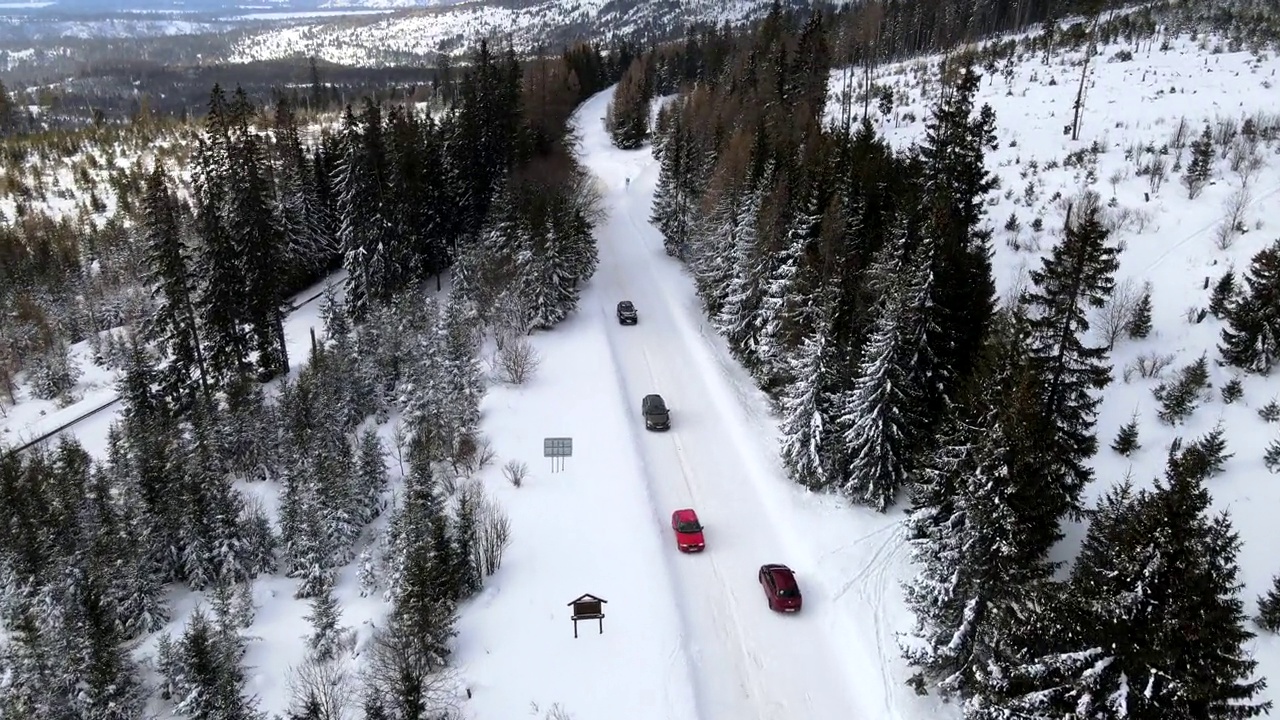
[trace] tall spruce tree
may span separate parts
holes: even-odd
[[[199,330],[199,319],[195,302],[197,287],[191,268],[191,250],[188,246],[180,209],[162,167],[157,163],[147,179],[142,204],[142,240],[150,273],[147,278],[157,307],[144,328],[144,334],[168,360],[165,369],[164,387],[171,401],[185,404],[190,402],[196,389],[209,397],[208,375]]]
[[[954,400],[961,386],[974,371],[988,325],[995,309],[995,286],[991,266],[991,229],[985,225],[984,197],[997,185],[994,177],[985,167],[985,152],[995,147],[994,113],[988,104],[974,112],[974,101],[981,78],[970,64],[958,68],[944,67],[944,91],[925,127],[925,138],[918,151],[916,172],[924,174],[920,210],[923,215],[922,241],[932,245],[932,273],[935,280],[930,307],[935,319],[930,324],[925,361],[931,366],[924,372],[934,386],[927,394],[929,400],[923,418],[942,418],[947,403]]]
[[[229,168],[235,181],[230,182],[225,215],[232,242],[239,252],[243,278],[243,319],[248,327],[260,374],[268,379],[288,371],[288,354],[283,322],[286,290],[285,238],[278,221],[274,187],[264,141],[249,125],[254,110],[242,88],[237,87],[232,104],[233,125],[231,129]]]
[[[1223,329],[1219,349],[1226,363],[1247,370],[1265,374],[1271,369],[1280,353],[1280,240],[1253,256],[1249,271],[1244,278],[1247,288],[1241,297],[1227,304],[1226,317],[1229,326]]]
[[[360,318],[376,303],[386,302],[404,285],[408,276],[401,236],[396,230],[394,206],[389,184],[391,176],[385,141],[381,107],[367,98],[358,121],[349,106],[343,118],[343,155],[338,178],[338,208],[341,221],[339,235],[344,255],[344,266],[348,272],[348,303],[353,314]]]
[[[287,293],[298,293],[323,273],[337,248],[320,196],[315,170],[301,139],[293,106],[287,98],[281,97],[277,104],[274,117],[276,202],[283,239],[280,264],[286,276],[285,285]]]
[[[1030,272],[1033,285],[1020,299],[1028,313],[1028,355],[1031,370],[1040,387],[1041,411],[1053,429],[1043,450],[1045,459],[1044,511],[1056,517],[1080,511],[1080,494],[1094,476],[1086,463],[1098,449],[1094,421],[1101,398],[1096,394],[1111,382],[1106,346],[1093,347],[1085,344],[1090,312],[1105,305],[1114,287],[1114,273],[1118,265],[1116,249],[1108,245],[1108,231],[1103,227],[1096,195],[1088,195],[1070,210],[1063,240],[1043,262],[1042,268]]]
[[[932,283],[928,258],[905,258],[906,231],[903,227],[897,241],[885,247],[872,273],[875,280],[883,285],[884,298],[864,351],[860,369],[846,398],[838,421],[847,447],[849,466],[842,481],[842,488],[846,494],[883,512],[894,502],[908,472],[914,408],[921,387],[916,362],[925,339],[921,319],[926,310]]]
[[[667,254],[687,260],[692,233],[695,226],[700,172],[700,158],[693,133],[687,127],[687,122],[677,104],[669,112],[659,160],[659,173],[651,211],[651,221],[662,234]]]
[[[1071,621],[1046,634],[1046,652],[1008,669],[988,712],[977,715],[984,718],[1010,717],[1031,711],[1041,716],[1078,718],[1117,717],[1155,720],[1159,718],[1248,718],[1266,714],[1271,704],[1254,700],[1265,687],[1265,680],[1252,677],[1257,664],[1244,648],[1254,635],[1246,629],[1236,559],[1240,543],[1227,515],[1209,515],[1210,498],[1203,485],[1203,466],[1185,453],[1171,452],[1165,478],[1153,491],[1135,492],[1125,483],[1102,501],[1065,591]]]
[[[244,375],[247,369],[250,343],[245,324],[247,295],[241,248],[227,220],[227,211],[235,179],[231,154],[231,109],[220,86],[215,85],[212,91],[204,135],[198,141],[193,170],[194,202],[196,213],[196,232],[202,244],[195,270],[202,282],[197,299],[205,341],[208,369],[219,387]]]
[[[977,374],[967,385],[962,413],[952,417],[936,450],[922,458],[921,468],[913,474],[912,507],[907,523],[913,557],[922,571],[906,585],[906,599],[918,618],[915,630],[901,640],[904,656],[918,670],[911,682],[921,693],[932,687],[944,696],[966,697],[985,688],[989,668],[1003,666],[1020,648],[1011,642],[1039,594],[1038,589],[1054,570],[1046,558],[1048,547],[1058,535],[1057,522],[1047,527],[1037,507],[1039,488],[1034,472],[1039,459],[1036,438],[1038,408],[1021,377],[1023,352],[1017,317],[997,316]]]
[[[624,74],[607,107],[605,125],[615,147],[626,150],[632,150],[640,147],[648,137],[651,93],[649,79],[649,63],[646,55],[634,59]]]
[[[812,489],[824,489],[843,473],[831,466],[829,448],[838,432],[833,390],[835,369],[829,342],[830,324],[826,319],[830,311],[822,310],[816,320],[814,328],[791,359],[794,381],[784,389],[780,404],[780,455],[792,479]]]

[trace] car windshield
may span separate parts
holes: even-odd
[[[632,303],[628,302],[624,302],[619,305],[621,310],[627,311],[633,309]]]
[[[677,528],[679,532],[686,533],[693,533],[701,531],[701,527],[699,523],[695,521],[682,521],[678,523]]]

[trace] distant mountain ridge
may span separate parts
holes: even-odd
[[[331,9],[396,9],[422,8],[453,4],[459,0],[127,0],[123,2],[112,0],[24,0],[16,2],[0,2],[0,14],[8,15],[17,14],[47,17],[51,15],[118,14],[135,12],[236,14],[269,11],[309,11]]]
[[[472,0],[449,6],[382,17],[349,18],[339,22],[307,22],[252,32],[237,40],[226,61],[235,63],[313,56],[334,63],[356,66],[373,66],[432,61],[439,55],[458,55],[466,52],[483,36],[510,42],[517,52],[531,52],[541,48],[553,48],[584,39],[598,40],[616,36],[677,36],[694,23],[740,24],[765,15],[772,0]],[[330,2],[400,2],[406,0],[326,0]],[[784,5],[801,4],[795,0],[788,0]]]

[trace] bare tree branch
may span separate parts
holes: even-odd
[[[310,704],[314,703],[314,709],[318,710],[320,720],[354,720],[354,710],[356,703],[356,690],[353,677],[335,661],[321,661],[311,657],[301,665],[289,669],[286,684],[290,692],[295,710],[301,712]]]
[[[1115,286],[1110,298],[1104,306],[1097,311],[1095,321],[1098,331],[1107,342],[1109,350],[1114,349],[1115,344],[1132,319],[1142,295],[1141,289],[1132,278],[1126,278]]]

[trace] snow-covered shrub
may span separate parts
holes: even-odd
[[[44,400],[53,400],[63,396],[74,387],[82,372],[78,366],[71,360],[68,347],[64,344],[58,343],[45,352],[33,358],[28,370],[28,377],[34,396]]]

